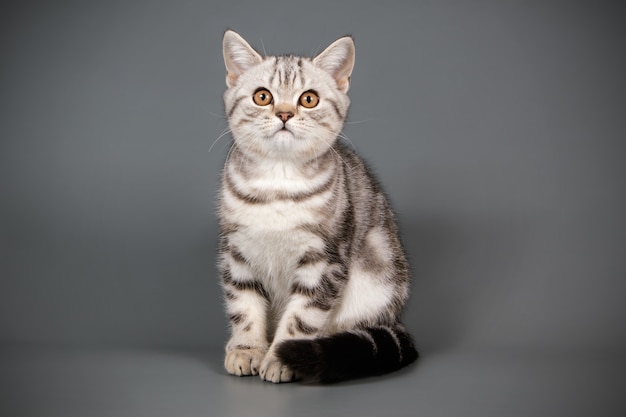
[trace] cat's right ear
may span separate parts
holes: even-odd
[[[226,79],[226,83],[228,87],[234,86],[239,76],[251,67],[259,63],[263,60],[262,56],[255,51],[239,34],[229,29],[224,33],[223,42],[223,52],[224,60],[227,72]]]
[[[345,93],[349,90],[350,78],[354,66],[355,58],[355,48],[353,39],[349,36],[339,38],[313,59],[313,63],[325,70],[335,79],[338,88]]]

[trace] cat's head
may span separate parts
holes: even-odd
[[[352,38],[343,36],[313,58],[308,58],[293,56],[263,57],[256,51],[239,35],[228,29],[223,37],[223,53],[227,72],[226,81],[228,88],[224,95],[225,107],[233,137],[242,150],[267,157],[294,159],[318,156],[334,144],[342,128],[349,106],[348,90],[354,62],[355,50]]]

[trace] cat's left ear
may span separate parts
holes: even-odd
[[[335,80],[339,89],[344,93],[348,91],[350,82],[350,76],[354,67],[355,57],[355,48],[353,39],[349,36],[339,38],[313,59],[313,63],[328,72]]]
[[[232,30],[228,30],[224,33],[223,42],[223,52],[225,65],[227,70],[226,83],[228,87],[234,86],[239,76],[251,67],[259,63],[263,60],[262,56],[258,53],[238,34]]]

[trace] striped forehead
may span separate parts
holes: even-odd
[[[269,74],[269,85],[275,88],[287,89],[290,90],[303,88],[305,81],[303,70],[303,67],[305,58],[293,56],[280,56],[278,57],[273,57],[274,62],[271,70]]]

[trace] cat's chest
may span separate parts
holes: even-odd
[[[305,225],[318,223],[321,219],[321,213],[317,204],[289,201],[291,200],[281,200],[262,203],[251,203],[233,200],[235,201],[223,201],[223,205],[227,207],[223,212],[224,220],[242,227],[249,235],[259,237],[288,233]],[[228,196],[222,199],[228,200]]]
[[[308,178],[283,168],[269,170],[260,175],[247,177],[241,174],[235,169],[228,167],[222,192],[222,215],[230,222],[246,227],[251,233],[262,235],[274,232],[286,232],[308,224],[316,224],[323,220],[324,212],[332,200],[332,190],[323,188],[325,184],[333,183],[334,173],[330,170]]]
[[[295,230],[286,233],[253,227],[245,227],[230,235],[229,240],[256,270],[264,275],[273,276],[282,276],[295,268],[302,255],[312,246],[321,246],[322,242],[315,244],[318,239],[303,231]]]

